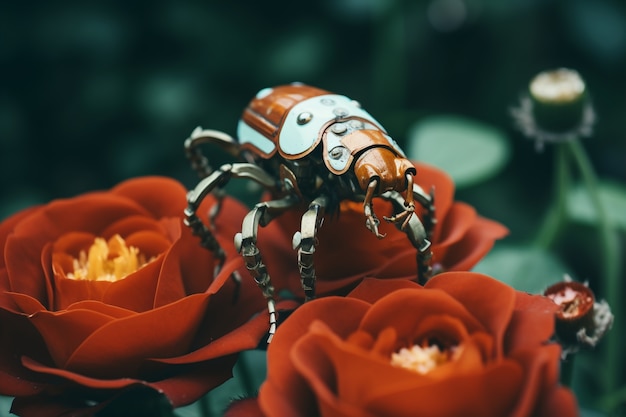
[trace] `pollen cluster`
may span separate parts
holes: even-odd
[[[450,352],[444,349],[443,351],[436,345],[424,346],[414,345],[409,348],[402,348],[396,353],[392,353],[391,358],[391,365],[407,369],[423,375],[428,373],[439,366],[446,363],[450,360]]]
[[[116,234],[107,241],[103,238],[98,237],[87,251],[81,251],[77,259],[73,259],[73,271],[67,275],[68,278],[78,280],[107,281],[114,282],[122,279],[136,271],[147,263],[145,257],[136,247],[128,246],[123,238]]]

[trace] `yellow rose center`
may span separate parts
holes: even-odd
[[[441,350],[438,345],[422,346],[416,344],[408,348],[402,348],[397,352],[392,353],[391,358],[391,365],[407,369],[418,373],[422,375],[426,374],[433,370],[439,366],[449,362],[452,358],[455,348]]]
[[[115,282],[123,279],[130,274],[136,271],[147,263],[145,257],[136,247],[128,246],[123,238],[116,234],[107,241],[102,238],[96,238],[88,251],[81,251],[78,258],[73,260],[73,272],[67,275],[68,278],[78,280],[107,281]]]

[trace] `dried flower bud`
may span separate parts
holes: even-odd
[[[517,126],[527,137],[536,141],[537,147],[541,151],[544,142],[562,142],[574,139],[578,137],[586,137],[592,135],[592,128],[595,121],[595,114],[588,95],[585,83],[577,71],[569,69],[561,68],[540,73],[531,80],[527,93],[521,98],[519,107],[512,109],[511,113]]]
[[[559,310],[556,313],[556,335],[559,342],[563,345],[564,355],[575,352],[582,347],[593,348],[610,328],[613,322],[613,316],[608,305],[604,300],[597,302],[591,289],[585,284],[573,281],[566,275],[564,280],[549,287],[543,294],[559,306]]]
[[[545,130],[553,132],[564,132],[575,128],[580,124],[587,99],[587,93],[585,84],[577,71],[562,68],[557,70],[541,72],[530,82],[529,91],[533,107],[533,115],[538,126]]]

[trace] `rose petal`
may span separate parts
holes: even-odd
[[[270,416],[288,416],[311,415],[305,410],[311,410],[311,406],[315,401],[308,393],[307,383],[294,371],[291,362],[285,359],[289,357],[293,342],[306,333],[310,323],[315,319],[327,323],[335,333],[346,337],[355,329],[363,314],[368,308],[370,304],[355,299],[336,297],[327,297],[314,300],[301,306],[285,322],[281,324],[272,342],[269,346],[267,355],[268,365],[272,370],[267,379],[260,388],[259,402],[264,412]]]
[[[463,272],[449,272],[436,275],[426,284],[426,288],[433,289],[437,288],[444,291],[467,308],[473,316],[477,318],[480,322],[494,338],[495,344],[495,356],[500,357],[503,353],[503,347],[504,335],[511,318],[515,304],[516,292],[513,288],[483,274]]]
[[[452,178],[445,172],[433,166],[422,163],[414,163],[417,170],[416,180],[416,184],[420,185],[427,194],[434,188],[436,212],[436,217],[442,219],[446,217],[453,202],[455,187]],[[437,240],[437,230],[435,233],[435,240]]]
[[[554,315],[558,307],[555,303],[546,297],[517,292],[515,307],[506,334],[505,352],[508,354],[517,349],[523,349],[534,348],[547,342],[554,335]]]
[[[559,367],[559,363],[561,350],[559,345],[553,344],[538,347],[522,351],[517,351],[510,356],[521,363],[525,370],[526,376],[524,385],[518,395],[517,405],[514,414],[510,417],[520,417],[530,415],[534,415],[534,411],[541,398],[558,383]]]
[[[155,382],[147,382],[139,379],[129,378],[102,379],[88,377],[82,374],[46,366],[30,358],[25,357],[22,361],[25,367],[32,371],[65,379],[83,387],[102,390],[120,390],[137,384],[149,386],[166,395],[174,407],[183,406],[195,401],[201,396],[227,379],[232,376],[231,371],[237,356],[223,358],[217,361],[195,364],[193,369],[178,375]]]
[[[91,300],[84,300],[71,304],[67,309],[68,311],[75,310],[89,310],[101,313],[115,319],[126,317],[136,314],[134,311],[115,306],[97,301]]]
[[[11,292],[5,292],[0,295],[2,302],[2,308],[14,313],[22,313],[27,315],[31,315],[43,310],[46,308],[36,299],[24,294]],[[11,303],[5,303],[5,298],[11,300]]]
[[[48,381],[22,367],[19,361],[19,356],[26,353],[33,354],[41,354],[46,357],[46,352],[41,352],[36,343],[39,339],[37,332],[30,324],[26,316],[16,316],[0,308],[0,342],[0,394],[7,396],[31,396],[49,387]],[[22,336],[23,340],[13,336],[17,331]]]
[[[111,192],[118,195],[126,197],[136,202],[142,207],[149,211],[154,218],[167,217],[180,217],[186,206],[186,196],[187,190],[178,182],[170,178],[154,176],[155,177],[143,177],[131,179],[121,183],[112,189]]]
[[[452,205],[440,227],[439,235],[436,241],[439,249],[445,253],[450,245],[461,240],[475,222],[477,217],[476,210],[467,204],[457,202]]]
[[[555,416],[570,417],[578,417],[580,414],[576,398],[571,390],[559,386],[557,386],[550,389],[545,393],[544,397],[540,403],[536,412],[536,417],[551,417]]]
[[[171,246],[172,242],[160,233],[157,233],[153,231],[145,230],[143,231],[139,231],[132,233],[125,238],[126,244],[129,247],[134,247],[138,249],[142,255],[144,255],[147,261],[165,252]]]
[[[401,289],[387,295],[372,305],[361,321],[359,328],[373,334],[377,334],[387,327],[392,327],[396,330],[399,340],[407,346],[411,346],[414,342],[413,338],[416,330],[424,318],[439,314],[451,316],[463,322],[469,332],[481,331],[485,328],[470,313],[464,305],[445,292],[434,289],[427,291],[419,289]]]
[[[55,313],[43,310],[35,313],[30,318],[31,323],[37,328],[45,343],[55,364],[60,367],[64,367],[70,357],[78,346],[91,334],[97,329],[107,323],[113,320],[111,317],[98,312],[86,310],[74,310]]]
[[[87,299],[102,301],[107,289],[114,283],[106,281],[77,280],[68,278],[63,274],[55,275],[54,281],[55,289],[54,305],[50,309],[53,311],[62,311],[70,305],[76,302]]]
[[[187,354],[175,357],[150,359],[154,362],[170,364],[191,364],[205,361],[238,353],[242,351],[256,348],[261,340],[268,330],[268,318],[264,315],[258,315],[257,317],[235,329],[229,333],[218,338],[199,349]]]
[[[320,402],[327,402],[330,413],[321,415],[333,416],[338,405],[343,409],[350,406],[370,411],[374,415],[398,416],[429,415],[453,416],[460,415],[502,416],[509,410],[516,396],[522,377],[522,368],[511,361],[501,361],[484,369],[480,365],[471,372],[440,379],[391,366],[388,361],[381,361],[364,354],[361,350],[352,348],[323,327],[318,326],[294,345],[292,356],[295,366],[307,380]],[[454,393],[456,401],[450,401],[448,393]],[[320,356],[325,356],[329,362],[323,362]],[[317,357],[311,361],[311,356]]]
[[[381,280],[374,278],[366,278],[352,291],[348,295],[348,297],[359,299],[373,304],[374,302],[387,295],[395,291],[406,288],[415,289],[421,289],[422,287],[417,283],[401,279],[391,280],[393,279]]]
[[[42,265],[32,261],[40,259],[45,245],[50,243],[69,230],[80,230],[97,234],[104,227],[119,218],[144,213],[143,209],[132,202],[114,195],[101,193],[93,193],[67,200],[58,200],[47,205],[34,212],[28,217],[28,221],[23,221],[15,226],[14,233],[7,237],[5,249],[5,260],[12,291],[28,294],[46,304],[46,280],[42,270]],[[75,215],[68,215],[68,213],[78,213]]]
[[[154,218],[148,217],[144,215],[138,215],[134,216],[131,216],[119,219],[118,221],[114,222],[100,232],[100,236],[108,240],[116,234],[117,234],[124,238],[137,231],[151,231],[163,235],[165,234],[165,229],[161,223]]]
[[[508,230],[499,223],[481,217],[477,217],[476,221],[460,241],[448,248],[442,262],[446,266],[448,271],[465,271],[469,270],[477,264],[479,260],[490,251],[496,240],[508,235]]]
[[[14,227],[22,221],[40,208],[40,206],[34,206],[22,210],[6,218],[0,222],[0,271],[5,267],[5,260],[4,255],[5,251],[6,241],[5,237],[9,235],[13,232]]]
[[[204,313],[208,300],[205,295],[198,294],[187,297],[169,305],[143,313],[112,321],[101,325],[85,338],[79,346],[75,348],[64,366],[69,370],[99,377],[114,378],[120,375],[134,376],[145,358],[174,357],[186,353]]]
[[[101,379],[88,377],[82,374],[55,367],[48,366],[26,356],[22,357],[22,363],[26,369],[35,372],[48,375],[60,377],[77,383],[82,386],[103,389],[119,389],[141,381],[133,378],[115,378]]]
[[[159,279],[159,272],[165,255],[163,254],[121,280],[114,282],[107,288],[102,300],[103,302],[138,312],[144,312],[152,309],[154,305],[154,297]]]
[[[372,399],[366,406],[375,415],[381,415],[399,417],[411,417],[416,415],[439,416],[443,417],[464,416],[498,417],[508,416],[523,381],[523,372],[520,366],[512,361],[503,361],[488,367],[482,372],[478,374],[463,374],[414,387],[408,387],[404,390],[397,389]]]

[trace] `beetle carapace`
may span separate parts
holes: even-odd
[[[370,181],[376,179],[375,196],[392,189],[403,193],[407,187],[407,174],[415,175],[415,168],[405,157],[403,151],[378,122],[355,101],[347,97],[309,86],[293,84],[261,90],[246,108],[238,125],[237,136],[243,150],[248,150],[258,159],[276,159],[292,171],[303,171],[296,176],[298,188],[306,198],[313,200],[320,192],[329,192],[318,188],[329,183],[335,194],[331,200],[351,199],[366,194]],[[271,171],[271,165],[258,162]]]
[[[196,214],[197,208],[206,195],[213,192],[218,198],[218,203],[211,213],[212,222],[219,212],[219,197],[224,194],[222,188],[231,177],[252,179],[271,192],[272,199],[256,205],[244,219],[241,232],[235,236],[235,245],[246,261],[246,266],[267,298],[270,315],[270,340],[275,330],[274,292],[268,271],[256,245],[258,230],[283,212],[308,204],[308,209],[303,213],[301,229],[294,234],[293,243],[298,252],[298,261],[305,300],[315,297],[315,279],[314,256],[317,234],[326,213],[337,209],[343,199],[363,202],[365,226],[379,238],[385,237],[378,230],[379,221],[373,210],[372,200],[377,197],[391,201],[398,214],[384,219],[395,224],[406,233],[409,241],[417,250],[418,267],[417,278],[424,283],[430,274],[430,246],[429,237],[435,222],[434,192],[426,193],[413,181],[417,171],[402,150],[381,125],[355,101],[347,97],[298,83],[260,90],[245,109],[237,127],[237,140],[222,132],[197,128],[185,142],[185,149],[193,167],[202,178],[198,185],[188,193],[188,204],[185,222],[201,240],[202,245],[215,253],[222,265],[225,254],[210,231]],[[212,170],[198,147],[206,142],[226,149],[240,161]],[[423,206],[425,214],[421,220],[415,212],[415,201]]]

